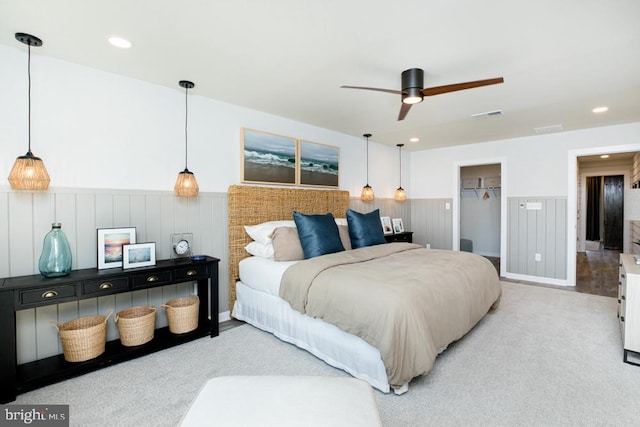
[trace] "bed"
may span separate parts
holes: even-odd
[[[438,353],[467,332],[493,307],[497,306],[501,292],[498,277],[490,262],[477,255],[459,252],[430,250],[408,243],[394,243],[360,248],[301,261],[279,262],[248,254],[244,247],[253,242],[243,227],[275,220],[290,221],[293,210],[303,214],[330,213],[337,218],[343,218],[349,206],[349,192],[334,190],[310,190],[241,186],[230,186],[229,191],[229,239],[230,307],[233,316],[308,351],[329,364],[368,382],[380,391],[401,394],[407,391],[410,378],[427,373],[431,368]],[[429,299],[407,293],[429,286]],[[415,307],[405,308],[388,302],[393,300],[416,302]],[[340,284],[339,275],[348,274],[348,287]],[[402,279],[390,289],[383,287],[394,280],[393,275]]]

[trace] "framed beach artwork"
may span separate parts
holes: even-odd
[[[122,267],[123,253],[122,247],[125,245],[136,243],[136,227],[129,227],[127,228],[115,228],[97,229],[97,236],[98,262],[98,269],[104,269]]]
[[[393,220],[392,218],[393,229],[394,233],[402,233],[404,232],[404,228],[402,219],[400,218],[394,218]]]
[[[296,139],[284,136],[243,128],[242,133],[241,178],[242,182],[292,185],[296,185]]]
[[[299,160],[298,164],[299,174],[299,184],[306,186],[339,187],[339,163],[340,151],[339,147],[330,146],[306,141],[299,141]]]
[[[123,256],[122,260],[123,264],[123,269],[151,266],[156,265],[156,253],[155,255],[156,246],[154,242],[149,243],[133,244],[126,244],[122,246],[122,250]]]

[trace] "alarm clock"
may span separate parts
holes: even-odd
[[[171,235],[171,259],[178,259],[191,257],[192,251],[193,233],[177,233]]]

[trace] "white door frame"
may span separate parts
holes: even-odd
[[[576,149],[568,151],[568,178],[567,201],[567,285],[575,287],[576,277],[577,231],[577,178],[578,180],[577,158],[583,156],[632,152],[640,151],[640,144],[631,144],[627,145],[611,146]],[[625,190],[629,189],[626,186]]]
[[[501,203],[500,224],[500,276],[506,276],[507,256],[507,162],[506,157],[498,157],[496,158],[488,158],[460,161],[454,163],[453,174],[453,178],[454,188],[452,193],[454,194],[452,215],[453,219],[452,230],[452,250],[460,250],[460,170],[462,167],[487,165],[492,164],[500,164],[501,181],[500,198]]]

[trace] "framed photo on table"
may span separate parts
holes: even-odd
[[[386,235],[394,233],[391,220],[390,217],[380,217],[381,222],[384,234]]]
[[[403,223],[401,218],[393,218],[392,221],[393,229],[394,233],[400,233],[404,232],[404,228]]]
[[[139,244],[127,244],[122,246],[123,257],[122,261],[123,265],[123,269],[152,266],[156,265],[156,256],[155,251],[156,247],[155,243],[141,243]]]
[[[97,236],[98,269],[104,269],[122,267],[122,247],[123,245],[136,243],[136,227],[129,227],[127,228],[113,228],[97,229]]]

